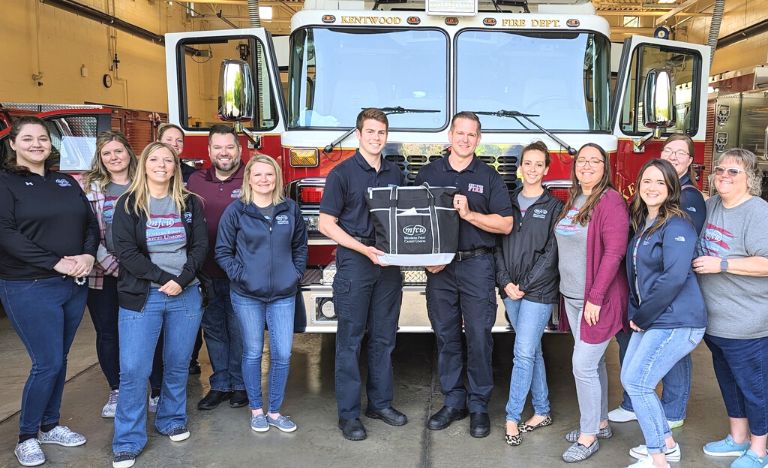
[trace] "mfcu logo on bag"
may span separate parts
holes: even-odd
[[[418,225],[409,225],[404,227],[402,231],[405,235],[409,236],[413,236],[422,235],[426,234],[427,230],[424,226]]]

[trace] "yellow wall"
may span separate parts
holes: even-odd
[[[0,101],[52,103],[72,103],[95,102],[162,112],[167,112],[167,99],[165,75],[165,59],[163,46],[106,26],[94,21],[34,0],[3,1],[0,22],[0,42],[3,46],[3,53],[0,57]],[[164,0],[78,0],[83,4],[111,14],[158,34],[186,29],[184,14],[178,6],[171,6]],[[120,63],[117,71],[110,71],[113,50],[117,52]],[[105,73],[112,73],[113,85],[108,89],[103,86],[102,78]],[[32,75],[42,72],[41,87],[33,80]],[[87,77],[80,76],[83,64],[87,70]]]

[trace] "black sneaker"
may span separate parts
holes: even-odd
[[[126,452],[121,452],[114,455],[112,464],[113,468],[128,468],[132,467],[135,463],[136,458],[138,454]]]
[[[180,426],[173,429],[167,433],[171,441],[176,442],[180,442],[188,439],[191,435],[188,429],[184,426]]]
[[[188,371],[189,375],[200,375],[201,373],[201,368],[198,362],[196,361],[191,361],[189,365]]]

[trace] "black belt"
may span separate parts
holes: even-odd
[[[492,249],[488,247],[483,247],[475,249],[464,251],[457,251],[455,257],[455,261],[461,261],[466,260],[471,258],[489,253],[492,253]]]
[[[358,237],[356,236],[352,236],[355,240],[361,243],[366,246],[375,246],[375,241],[374,239]]]

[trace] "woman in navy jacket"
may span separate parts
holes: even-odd
[[[631,219],[635,234],[629,244],[626,258],[630,292],[628,315],[633,331],[621,373],[621,381],[632,401],[637,417],[647,443],[631,449],[630,454],[639,460],[633,467],[667,467],[668,461],[680,461],[680,449],[674,440],[661,403],[655,391],[657,384],[678,361],[692,351],[702,339],[707,321],[703,298],[691,266],[697,240],[696,230],[680,207],[680,183],[674,168],[667,160],[650,160],[641,169],[636,185],[638,194],[631,206]]]
[[[280,411],[288,378],[294,321],[295,298],[299,282],[305,270],[307,258],[307,234],[301,211],[296,203],[282,196],[282,172],[275,160],[265,155],[258,155],[251,158],[245,168],[241,198],[229,205],[220,219],[214,256],[231,281],[231,299],[234,311],[240,325],[243,341],[242,371],[251,410],[250,427],[257,432],[266,432],[271,425],[284,432],[294,432],[298,426]],[[266,415],[263,409],[261,382],[261,362],[263,351],[265,324],[268,328],[270,340],[270,365],[269,406]]]

